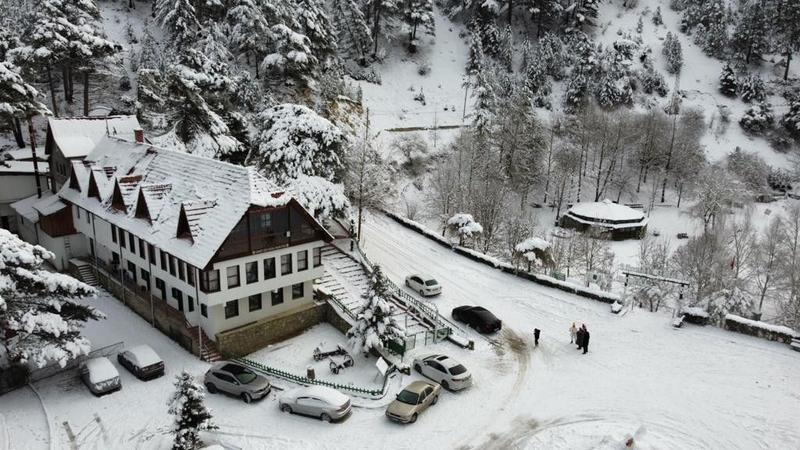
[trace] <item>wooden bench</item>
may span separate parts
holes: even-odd
[[[796,351],[800,352],[800,339],[793,339],[790,345],[791,348]]]
[[[681,328],[684,320],[684,314],[673,319],[672,324],[673,327],[676,328]]]

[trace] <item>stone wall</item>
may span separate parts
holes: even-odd
[[[346,335],[347,331],[353,326],[348,321],[344,319],[332,304],[328,302],[325,302],[325,321],[330,324],[343,334]]]
[[[216,334],[217,347],[223,355],[229,354],[244,356],[259,350],[269,345],[297,335],[312,326],[327,320],[327,310],[329,306],[325,303],[319,305],[312,303],[261,320],[238,328]]]
[[[800,334],[788,328],[776,326],[760,322],[743,319],[729,314],[725,319],[724,328],[727,330],[749,335],[765,339],[782,343],[790,344],[794,338],[800,338]]]

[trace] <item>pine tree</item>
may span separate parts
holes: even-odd
[[[738,90],[738,82],[735,74],[730,64],[726,63],[719,78],[719,91],[724,95],[730,97],[736,97]]]
[[[482,43],[479,34],[473,31],[470,35],[469,51],[466,69],[467,73],[471,75],[482,69],[484,62],[484,56]]]
[[[582,74],[578,72],[574,72],[568,83],[566,91],[564,95],[564,103],[568,110],[575,111],[580,109],[585,105],[588,89],[588,83],[586,77]]]
[[[618,79],[615,73],[609,70],[604,76],[598,86],[598,89],[596,95],[598,103],[602,106],[608,108],[613,107],[623,102],[623,94],[618,85]]]
[[[547,30],[557,31],[562,21],[562,16],[564,13],[564,8],[558,0],[524,0],[528,10],[531,14],[531,19],[536,22],[536,39],[540,38],[541,34]]]
[[[408,0],[405,4],[403,11],[403,20],[408,30],[409,36],[409,51],[415,52],[419,44],[417,37],[417,32],[420,27],[428,34],[433,34],[435,25],[432,0]]]
[[[791,103],[789,111],[784,115],[781,121],[781,125],[787,129],[795,138],[800,139],[800,97]]]
[[[21,120],[29,120],[34,116],[51,114],[47,107],[39,101],[42,96],[35,88],[26,83],[19,73],[19,68],[6,61],[0,61],[0,121],[8,122],[12,130],[19,148],[25,147],[21,125]]]
[[[256,78],[260,78],[259,71],[260,62],[267,51],[274,38],[268,22],[256,0],[237,0],[227,14],[227,20],[231,27],[231,37],[230,42],[234,52],[238,55],[244,55],[247,60],[248,64],[253,63],[256,69]]]
[[[208,21],[203,24],[203,31],[202,35],[194,47],[212,61],[218,63],[228,64],[233,58],[231,53],[228,49],[230,45],[229,42],[230,30],[225,23],[219,23]]]
[[[547,74],[557,80],[562,80],[565,75],[566,64],[565,62],[566,58],[564,50],[564,45],[561,39],[554,33],[547,32],[539,41],[537,50],[541,61],[545,66]]]
[[[637,33],[641,34],[643,31],[643,20],[642,16],[639,16],[637,23],[637,29],[636,27]]]
[[[346,49],[350,57],[357,57],[362,66],[366,64],[366,58],[373,44],[372,37],[363,12],[355,0],[331,0],[331,19],[335,30],[338,30],[338,42],[341,49]]]
[[[581,30],[586,28],[595,26],[595,21],[598,17],[598,0],[579,0],[573,4],[569,30]]]
[[[662,52],[667,58],[667,72],[675,74],[680,73],[683,63],[682,47],[678,38],[670,32],[668,32],[664,44]]]
[[[283,104],[267,108],[259,114],[259,130],[254,139],[254,148],[247,163],[280,184],[287,184],[303,175],[321,177],[337,183],[343,175],[344,161],[344,137],[340,129],[307,107],[293,104]]]
[[[205,395],[203,387],[197,382],[191,374],[184,370],[177,376],[174,384],[176,390],[168,402],[169,413],[175,417],[175,428],[173,432],[175,439],[172,450],[197,450],[203,447],[199,434],[200,431],[218,429],[212,422],[211,410],[204,405],[204,399]]]
[[[496,99],[494,89],[494,82],[491,71],[488,67],[482,66],[476,73],[471,96],[475,99],[471,116],[472,119],[471,128],[479,140],[482,137],[488,138],[496,109]]]
[[[721,58],[724,54],[728,40],[726,28],[725,24],[722,22],[718,22],[711,25],[708,31],[702,47],[705,53],[716,58]]]
[[[746,77],[741,84],[740,89],[742,100],[745,102],[755,101],[760,102],[766,98],[766,87],[764,81],[759,75]]]
[[[513,60],[514,52],[513,33],[510,26],[507,25],[503,33],[500,46],[500,52],[498,56],[498,59],[502,67],[509,73],[513,72]]]
[[[761,102],[752,106],[746,110],[739,123],[742,128],[751,133],[756,134],[760,134],[772,128],[774,121],[774,117],[771,105],[765,102]]]
[[[779,12],[776,17],[777,45],[784,58],[782,62],[784,66],[784,80],[788,80],[789,69],[794,53],[800,50],[800,2],[793,0],[775,0],[778,2],[777,9]]]
[[[293,15],[298,23],[296,31],[308,38],[308,44],[312,54],[321,67],[327,68],[332,65],[334,59],[336,59],[337,49],[336,34],[326,13],[323,8],[323,3],[316,0],[296,0],[297,4],[293,11]],[[318,78],[318,74],[315,74],[314,79]]]
[[[313,88],[316,81],[318,62],[311,49],[311,43],[307,36],[294,31],[284,24],[279,24],[272,27],[272,31],[276,39],[275,45],[272,52],[265,57],[261,63],[261,69],[274,75],[282,77],[303,88]]]
[[[356,322],[347,332],[350,347],[355,351],[367,356],[373,349],[377,351],[385,347],[390,340],[402,337],[404,332],[403,328],[393,316],[395,307],[388,301],[392,294],[388,279],[384,275],[381,267],[376,265],[370,278],[368,291],[363,297],[364,301],[356,313],[357,317]]]
[[[156,18],[162,25],[171,37],[171,42],[176,49],[180,50],[188,43],[192,42],[200,25],[195,7],[190,0],[156,0]]]
[[[663,25],[663,20],[661,10],[659,5],[656,9],[655,13],[654,13],[652,21],[654,25],[658,26]]]
[[[529,65],[533,59],[535,50],[528,39],[524,39],[522,46],[521,55],[521,60],[519,70],[521,73],[525,73]]]
[[[767,32],[767,23],[764,8],[761,0],[744,5],[741,11],[741,15],[734,31],[731,43],[737,57],[743,58],[748,65],[754,59],[760,59],[762,55],[768,51]]]
[[[4,370],[12,366],[25,366],[29,364],[40,367],[52,362],[58,362],[62,367],[69,361],[86,354],[91,350],[91,343],[81,335],[81,328],[86,321],[103,319],[103,314],[91,307],[77,302],[81,298],[92,296],[96,293],[93,288],[67,275],[44,271],[44,263],[56,257],[43,247],[30,245],[8,231],[0,228],[0,281],[0,328],[5,334],[4,339],[0,339],[0,369]]]
[[[385,34],[391,34],[391,32],[396,26],[402,12],[401,0],[364,0],[365,9],[371,12],[372,32],[373,47],[372,54],[374,58],[378,52],[378,47],[382,29]]]

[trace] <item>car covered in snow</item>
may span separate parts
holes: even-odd
[[[460,306],[452,310],[452,317],[457,321],[464,323],[482,333],[491,333],[501,330],[502,326],[502,322],[496,316],[486,309],[480,306]]]
[[[206,373],[204,379],[204,383],[209,393],[214,394],[220,391],[236,396],[241,397],[247,403],[267,396],[271,390],[271,386],[266,377],[257,374],[247,367],[234,362],[226,361],[213,365]]]
[[[143,380],[151,379],[163,375],[165,371],[165,367],[163,361],[152,348],[146,345],[140,345],[118,353],[117,357],[118,362],[136,377]]]
[[[439,384],[422,381],[414,381],[407,386],[397,395],[395,400],[389,404],[385,414],[391,420],[403,423],[415,423],[419,415],[429,407],[437,403],[441,392],[441,387]]]
[[[97,396],[115,391],[122,388],[119,373],[114,365],[105,357],[97,357],[88,360],[80,364],[79,369],[80,377],[92,393]]]
[[[431,354],[415,358],[412,365],[417,372],[441,385],[443,389],[456,391],[465,389],[472,385],[472,378],[471,374],[462,364],[446,355],[435,354]]]
[[[442,292],[442,288],[438,281],[432,277],[425,275],[417,274],[413,274],[405,277],[405,285],[416,292],[417,292],[422,296],[432,296],[440,294]]]
[[[291,413],[295,413],[318,418],[326,422],[329,422],[341,419],[350,413],[352,408],[350,398],[334,389],[322,386],[310,386],[291,390],[286,392],[280,397],[279,404],[280,409],[284,412]]]

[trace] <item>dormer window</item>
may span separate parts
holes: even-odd
[[[95,179],[94,172],[90,172],[88,192],[88,197],[95,197],[98,201],[102,201],[100,196],[98,187]]]
[[[138,219],[144,219],[151,223],[151,219],[148,207],[142,190],[140,189],[136,205],[135,217]]]
[[[70,174],[69,184],[69,188],[77,190],[79,192],[81,192],[79,181],[78,181],[74,167],[71,167]]]
[[[122,195],[120,187],[118,182],[115,182],[112,198],[112,202],[111,207],[119,211],[126,212],[127,211]]]
[[[181,204],[181,210],[180,210],[178,223],[176,236],[179,238],[186,238],[193,242],[193,237],[191,231],[184,207]]]

